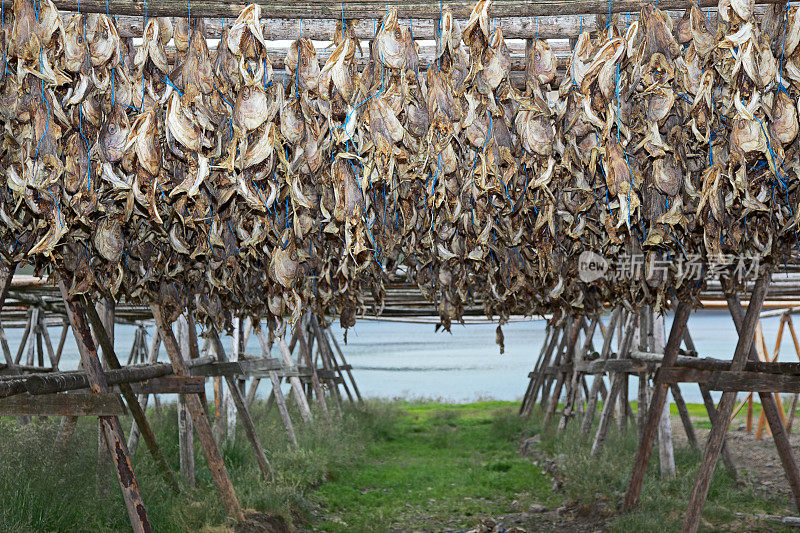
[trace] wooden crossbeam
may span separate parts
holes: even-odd
[[[261,6],[263,17],[283,19],[327,19],[331,20],[352,19],[381,19],[390,7],[396,7],[399,17],[421,19],[437,19],[441,17],[442,7],[440,3],[423,0],[387,0],[379,1],[357,0],[343,0],[336,2],[325,0],[298,0],[293,2],[266,0],[253,2]],[[144,15],[146,11],[149,16],[173,16],[186,17],[190,14],[195,17],[217,17],[236,18],[248,3],[195,0],[190,4],[184,1],[172,0],[107,0],[80,0],[55,0],[56,7],[66,10],[88,12],[133,15]],[[516,0],[493,0],[490,17],[535,17],[561,15],[617,13],[638,11],[652,2],[645,0],[540,0],[536,2],[520,2]],[[449,0],[447,6],[455,17],[468,18],[475,5],[475,0]],[[686,9],[692,5],[690,0],[660,0],[658,7],[665,10]],[[700,7],[716,7],[718,2],[714,0],[699,0]],[[12,0],[4,0],[5,8],[11,9]],[[759,4],[784,2],[759,0]]]
[[[203,394],[205,391],[205,378],[200,376],[165,376],[138,383],[130,384],[134,394]]]
[[[37,395],[24,394],[0,399],[0,416],[120,416],[128,414],[118,394],[110,393],[101,393],[97,394],[72,392],[59,394]]]
[[[675,367],[660,369],[657,374],[657,382],[670,384],[686,382],[691,383],[703,383],[709,390],[735,392],[792,393],[800,393],[800,379],[795,375],[785,375],[770,373],[742,371],[717,371]]]

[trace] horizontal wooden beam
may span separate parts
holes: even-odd
[[[219,362],[213,362],[192,366],[189,373],[194,376],[204,376],[208,377],[225,376],[246,376],[252,372],[263,371],[272,371],[279,370],[283,367],[281,361],[275,358],[260,358],[256,359],[247,359],[239,361]]]
[[[597,17],[593,15],[567,15],[541,19],[537,17],[523,17],[494,19],[496,26],[501,28],[505,39],[525,39],[537,37],[541,39],[564,39],[577,37],[582,29],[595,30]],[[325,41],[333,40],[340,19],[306,19],[300,23],[295,19],[262,18],[262,31],[266,40],[295,40],[302,37],[314,40]],[[415,39],[434,40],[437,30],[433,19],[406,18],[399,21],[400,25],[411,29]],[[117,28],[121,37],[141,37],[143,29],[142,16],[121,15],[117,20]],[[367,40],[373,38],[378,27],[374,19],[362,19],[350,24],[357,39]],[[216,39],[220,37],[223,26],[229,27],[232,23],[232,19],[206,18],[205,25],[207,38]],[[461,28],[465,27],[467,19],[457,20]],[[193,15],[195,10],[193,3],[192,8]]]
[[[55,372],[47,374],[36,374],[17,376],[0,381],[0,398],[20,393],[25,391],[31,394],[38,395],[90,388],[87,372],[79,371],[74,372]],[[118,369],[105,370],[108,385],[117,385],[121,383],[137,382],[172,374],[172,365],[157,362],[156,364],[131,366]]]
[[[691,368],[663,368],[658,371],[656,379],[662,383],[677,383],[684,382],[701,383],[711,390],[727,392],[793,393],[800,393],[800,378],[796,375],[743,371],[716,371]]]
[[[396,7],[399,17],[419,19],[438,19],[441,15],[441,4],[430,0],[386,0],[382,1],[346,0],[335,2],[328,0],[299,0],[294,2],[261,0],[254,3],[261,5],[263,17],[268,18],[297,20],[297,24],[301,24],[300,19],[381,19],[390,7]],[[81,12],[95,12],[142,16],[146,11],[149,16],[188,16],[201,17],[215,17],[236,18],[247,4],[236,2],[223,2],[212,0],[195,0],[191,2],[172,0],[79,0],[54,0],[60,10],[77,11],[79,4]],[[533,17],[633,12],[640,11],[642,7],[653,3],[648,0],[615,0],[608,2],[600,0],[542,0],[538,1],[494,0],[490,14],[493,18]],[[446,4],[455,17],[468,18],[475,5],[475,0],[451,0]],[[687,9],[691,4],[690,0],[659,0],[660,9]],[[717,0],[699,0],[700,7],[717,7]],[[7,9],[11,9],[12,0],[2,0]],[[761,1],[757,3],[786,3],[777,0]]]
[[[141,383],[132,383],[131,387],[134,394],[203,394],[205,391],[205,378],[200,376],[165,376],[148,380]]]
[[[60,394],[32,395],[24,394],[0,399],[0,416],[116,416],[128,414],[118,394],[104,393],[64,393]]]

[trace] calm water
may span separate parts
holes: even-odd
[[[353,371],[359,387],[365,397],[396,398],[436,398],[453,402],[461,402],[484,398],[519,400],[527,385],[527,375],[534,365],[544,339],[545,321],[535,321],[509,324],[503,327],[505,338],[505,353],[501,355],[495,343],[495,325],[453,325],[451,333],[434,331],[433,325],[361,321],[349,331],[347,346],[343,342],[343,331],[335,325],[333,330]],[[729,359],[736,343],[735,329],[727,311],[697,311],[692,316],[688,325],[700,355]],[[115,343],[119,359],[126,362],[133,338],[134,327],[117,326]],[[62,359],[61,369],[76,369],[79,355],[70,334]],[[762,320],[769,352],[773,350],[780,318],[776,317]],[[784,333],[779,361],[798,361],[788,329]],[[702,402],[697,385],[684,384],[681,389],[687,401]],[[22,329],[7,331],[13,353],[18,345]],[[247,353],[259,354],[261,348],[253,335],[247,347]],[[54,345],[58,342],[59,328],[50,328]],[[632,399],[636,396],[636,381],[634,377],[630,383]],[[166,354],[162,348],[158,360],[167,361]],[[226,346],[230,346],[230,339],[222,339]],[[667,329],[671,323],[671,316],[667,316]],[[276,348],[273,356],[279,357]]]

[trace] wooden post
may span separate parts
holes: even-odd
[[[166,459],[156,441],[155,436],[135,395],[129,383],[123,383],[118,386],[137,425],[140,429],[150,452],[168,483],[175,491],[179,491],[179,485],[175,479]],[[94,307],[88,299],[84,299],[84,308],[101,348],[107,367],[114,370],[122,368],[101,320]]]
[[[99,417],[101,422],[109,452],[113,461],[132,527],[135,533],[153,531],[141,496],[118,417],[114,416]],[[63,281],[59,281],[59,286],[66,305],[68,315],[79,351],[84,370],[91,381],[91,393],[109,393],[109,389],[82,306],[75,298],[70,297]]]
[[[280,385],[280,379],[276,371],[270,371],[269,376],[272,386],[272,393],[287,434],[288,439],[292,448],[297,449],[298,445],[292,422],[288,412],[285,398]],[[265,357],[269,357],[270,351],[270,347],[262,330],[260,328],[255,331],[261,345],[262,353]]]
[[[322,329],[328,336],[344,366],[346,372],[348,376],[354,392],[357,398],[358,402],[362,402],[363,400],[350,368],[338,343],[329,326]]]
[[[195,478],[194,435],[193,423],[186,404],[186,400],[183,395],[179,395],[177,407],[179,452],[180,471],[181,477],[188,486],[194,488],[196,483]],[[189,326],[186,315],[182,315],[178,318],[177,325],[177,337],[181,350],[181,354],[184,360],[189,359],[190,346],[189,331]]]
[[[718,423],[716,408],[710,393],[706,386],[701,384],[699,387],[709,419],[712,425]],[[725,465],[735,480],[737,477],[737,472],[727,444],[727,440],[724,440],[722,448],[722,458]],[[684,333],[684,342],[688,350],[697,358],[698,354],[690,333],[687,328]],[[726,423],[724,420],[719,423]]]
[[[690,495],[688,509],[685,516],[682,530],[686,533],[693,533],[697,531],[715,467],[719,456],[727,429],[727,424],[735,404],[736,393],[724,391],[717,407],[717,416],[721,423],[712,427],[706,445],[704,454],[693,489]],[[770,275],[768,270],[764,271],[755,284],[744,319],[737,328],[739,337],[731,364],[731,371],[739,371],[743,370],[752,347],[754,338],[754,332],[767,290]],[[726,296],[729,300],[729,310],[731,307],[731,299],[735,297],[732,293],[726,290]]]
[[[645,428],[642,434],[637,451],[631,476],[625,498],[625,509],[631,509],[637,504],[656,433],[658,424],[663,412],[663,405],[666,400],[667,386],[657,382],[654,385],[653,397],[648,408],[647,418],[645,422]],[[678,304],[662,362],[662,368],[673,366],[676,360],[683,335],[691,310],[691,304],[682,301]]]
[[[611,375],[611,384],[609,393],[604,403],[598,428],[592,447],[592,454],[596,456],[602,452],[613,414],[616,401],[623,383],[621,377],[622,373],[618,372]],[[637,317],[634,313],[630,313],[619,345],[619,349],[618,358],[622,358],[627,357],[629,349],[633,339],[635,325],[637,321]],[[624,410],[620,415],[625,416]]]
[[[555,415],[558,405],[562,389],[566,376],[566,372],[559,372],[554,390],[547,409],[545,417],[542,425],[546,427],[551,423]],[[569,337],[566,346],[566,350],[563,362],[567,364],[572,363],[576,349],[577,340],[580,330],[580,323],[583,317],[577,317],[574,321],[571,327]]]
[[[762,405],[762,410],[772,431],[773,439],[794,496],[796,505],[800,508],[800,471],[794,458],[788,436],[784,429],[773,395],[769,393],[759,393]],[[752,344],[753,334],[747,330],[749,326],[748,319],[753,301],[752,297],[746,314],[743,313],[740,301],[735,294],[726,295],[728,307],[740,337],[744,334],[748,334],[750,338],[750,346],[748,358],[752,361],[758,361],[756,350]],[[730,412],[726,416],[722,416],[722,420],[726,421],[730,419]],[[721,400],[717,412],[722,413]],[[727,423],[719,424],[727,430]]]
[[[160,347],[160,336],[157,329],[155,330],[148,353],[147,362],[149,364],[155,363],[157,360]],[[138,447],[139,437],[141,433],[135,420],[134,419],[129,437],[128,445],[131,455],[134,456]],[[143,412],[146,412],[149,395],[145,394],[140,394],[138,398],[138,402],[141,406]]]
[[[202,446],[213,478],[228,514],[237,521],[241,521],[245,518],[216,443],[207,417],[201,403],[199,395],[191,394],[186,396],[187,407],[194,423],[196,432]],[[164,345],[173,367],[174,374],[180,376],[188,375],[187,367],[180,353],[180,349],[172,331],[170,324],[160,305],[153,303],[151,308]]]
[[[638,436],[640,440],[643,434],[645,424],[648,399],[648,373],[645,371],[638,373],[638,395],[637,418]],[[643,306],[639,311],[638,346],[640,351],[647,351],[647,336],[642,327],[647,325],[646,315],[649,311],[649,306]]]
[[[63,349],[65,344],[69,328],[69,322],[65,320],[63,325],[61,334],[59,339],[59,343],[56,352],[56,368],[59,365],[61,357],[63,353]]]
[[[569,420],[573,415],[575,403],[580,392],[580,381],[583,377],[583,373],[573,369],[569,390],[558,428],[560,430],[565,429]],[[591,322],[585,333],[585,339],[580,351],[574,354],[573,359],[574,364],[583,361],[590,345],[600,317],[594,316]]]
[[[529,377],[528,385],[520,403],[518,414],[522,415],[529,401],[534,401],[534,399],[530,398],[537,375],[541,370],[541,366],[544,356],[546,350],[554,330],[554,327],[549,321],[546,326],[545,337],[541,347],[539,355],[534,367],[531,377]]]
[[[226,379],[226,390],[224,403],[226,410],[227,427],[226,434],[226,439],[231,442],[235,442],[235,434],[237,418],[237,410],[232,399],[233,392],[230,390],[233,388],[238,388],[238,379]],[[242,328],[242,318],[236,315],[233,319],[233,333],[231,341],[231,352],[230,361],[237,362],[239,358],[243,333]]]
[[[566,350],[571,326],[571,322],[569,318],[565,316],[563,327],[563,333],[553,360],[551,367],[557,370],[561,363]],[[540,409],[544,414],[549,409],[550,391],[555,381],[556,377],[545,372],[541,392]]]
[[[301,353],[306,363],[311,369],[311,384],[317,397],[323,412],[327,414],[328,411],[318,376],[316,366],[312,361],[311,352],[306,342],[305,331],[301,330],[298,337],[300,344]],[[309,320],[310,330],[316,338],[318,343],[318,350],[326,370],[331,370],[331,363],[325,363],[326,359],[333,357],[330,346],[325,340],[321,327],[317,320],[316,316],[310,315]],[[341,417],[341,401],[335,380],[330,380],[328,385],[334,394],[336,401],[337,412]]]
[[[675,477],[675,470],[674,453],[671,430],[671,420],[669,407],[669,403],[665,398],[663,408],[658,430],[660,469],[662,478]],[[665,347],[664,319],[663,314],[657,321],[650,311],[648,321],[652,325],[649,329],[649,342],[651,353],[660,353]]]
[[[239,415],[247,437],[255,453],[260,470],[265,479],[272,479],[272,474],[270,466],[260,442],[256,429],[246,405],[236,378],[231,375],[226,375],[225,378],[230,393],[230,397]],[[223,363],[228,361],[221,341],[217,332],[212,329],[208,334],[214,346],[218,361]]]
[[[591,428],[595,414],[598,397],[600,390],[603,385],[603,374],[596,374],[593,378],[592,385],[588,395],[586,411],[581,428],[582,435],[586,438]],[[621,310],[615,307],[610,317],[608,326],[604,335],[604,342],[601,351],[600,360],[607,360],[611,350],[611,345],[617,323],[621,315]]]
[[[520,414],[524,417],[528,417],[531,414],[540,390],[544,382],[545,376],[545,371],[548,367],[550,360],[561,335],[562,330],[562,326],[553,325],[553,330],[538,372],[535,376],[535,380],[529,396],[529,400],[525,407]]]
[[[299,377],[295,376],[290,376],[289,381],[294,392],[294,397],[301,412],[301,416],[305,422],[311,421],[312,417],[305,395],[303,394],[302,387]],[[297,371],[297,367],[292,360],[289,349],[283,337],[278,337],[276,341],[278,345],[285,367],[291,371]]]

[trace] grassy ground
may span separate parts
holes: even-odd
[[[375,433],[377,438],[368,444],[365,462],[345,471],[320,487],[318,492],[328,511],[327,519],[317,527],[329,531],[382,531],[387,529],[426,530],[458,529],[476,524],[477,518],[526,509],[534,502],[555,505],[562,499],[550,489],[552,483],[529,461],[519,457],[517,448],[524,425],[516,414],[519,404],[508,402],[481,402],[467,405],[416,404],[398,403],[382,406],[385,415],[374,419],[380,426]]]
[[[30,425],[21,426],[13,419],[0,417],[0,532],[42,531],[129,531],[130,527],[114,474],[110,471],[102,476],[99,490],[96,480],[97,434],[96,419],[82,418],[64,454],[54,454],[52,444],[56,436],[58,419],[34,420]],[[262,482],[251,450],[247,445],[242,428],[238,427],[236,443],[222,447],[224,459],[243,507],[282,515],[296,524],[310,519],[315,505],[310,492],[325,480],[331,472],[344,470],[363,458],[364,442],[371,438],[363,429],[359,414],[349,414],[341,423],[334,426],[319,419],[312,425],[296,425],[301,450],[293,451],[287,446],[285,435],[275,412],[265,417],[263,405],[253,407],[253,415],[263,443],[276,474],[275,483],[269,484]],[[195,438],[197,486],[186,495],[173,494],[159,475],[143,441],[134,459],[134,467],[148,512],[155,531],[196,532],[207,528],[228,524],[199,444]],[[165,407],[162,413],[149,412],[149,417],[157,438],[175,472],[179,464],[175,405]],[[126,434],[131,424],[127,419],[123,424]]]
[[[263,482],[240,427],[235,444],[223,446],[223,455],[243,507],[283,516],[296,527],[333,532],[460,529],[475,525],[479,518],[526,510],[533,502],[553,508],[566,503],[577,519],[596,510],[598,498],[609,503],[608,527],[615,531],[678,530],[700,456],[690,449],[676,449],[677,477],[666,481],[659,480],[657,460],[651,461],[638,512],[616,517],[616,506],[626,485],[636,444],[635,430],[623,435],[612,427],[604,455],[595,459],[574,426],[561,434],[542,430],[536,417],[523,422],[516,415],[518,403],[486,402],[458,405],[417,402],[372,402],[360,408],[348,408],[342,421],[327,425],[319,415],[313,425],[296,424],[301,450],[290,450],[275,410],[267,416],[261,403],[252,408],[256,425],[277,475],[273,484]],[[59,420],[39,420],[21,427],[14,419],[0,417],[0,531],[126,531],[130,530],[115,478],[107,471],[99,489],[95,478],[97,446],[96,420],[82,419],[67,451],[58,455],[51,450]],[[219,531],[229,528],[200,449],[196,449],[198,486],[186,495],[173,495],[163,482],[142,443],[133,462],[154,530],[174,532]],[[786,514],[785,502],[765,500],[718,469],[704,514],[705,530],[759,530],[769,525],[742,522],[733,514]],[[177,427],[174,407],[167,406],[162,413],[150,412],[149,417],[171,465],[178,471]],[[552,491],[553,479],[516,452],[521,438],[539,434],[541,453],[556,460],[561,492]],[[702,416],[702,406],[689,406],[693,416]],[[129,421],[122,423],[127,433]]]
[[[539,421],[534,419],[529,430],[533,434],[541,434],[541,450],[549,456],[556,458],[565,498],[580,507],[591,508],[591,504],[599,498],[614,503],[620,502],[626,489],[638,441],[635,425],[626,433],[620,433],[614,425],[610,430],[604,451],[598,458],[591,455],[591,442],[581,438],[578,424],[570,424],[564,433],[558,434],[551,429],[540,433]],[[627,532],[634,531],[679,531],[701,457],[700,452],[688,447],[680,447],[675,449],[676,478],[663,480],[659,475],[657,444],[652,454],[640,499],[640,506],[633,512],[613,517],[607,522],[611,531]],[[718,467],[715,472],[704,511],[701,531],[774,531],[769,523],[743,522],[735,513],[748,515],[765,514],[790,514],[783,499],[767,500],[760,496],[750,487],[739,485],[724,467]]]

